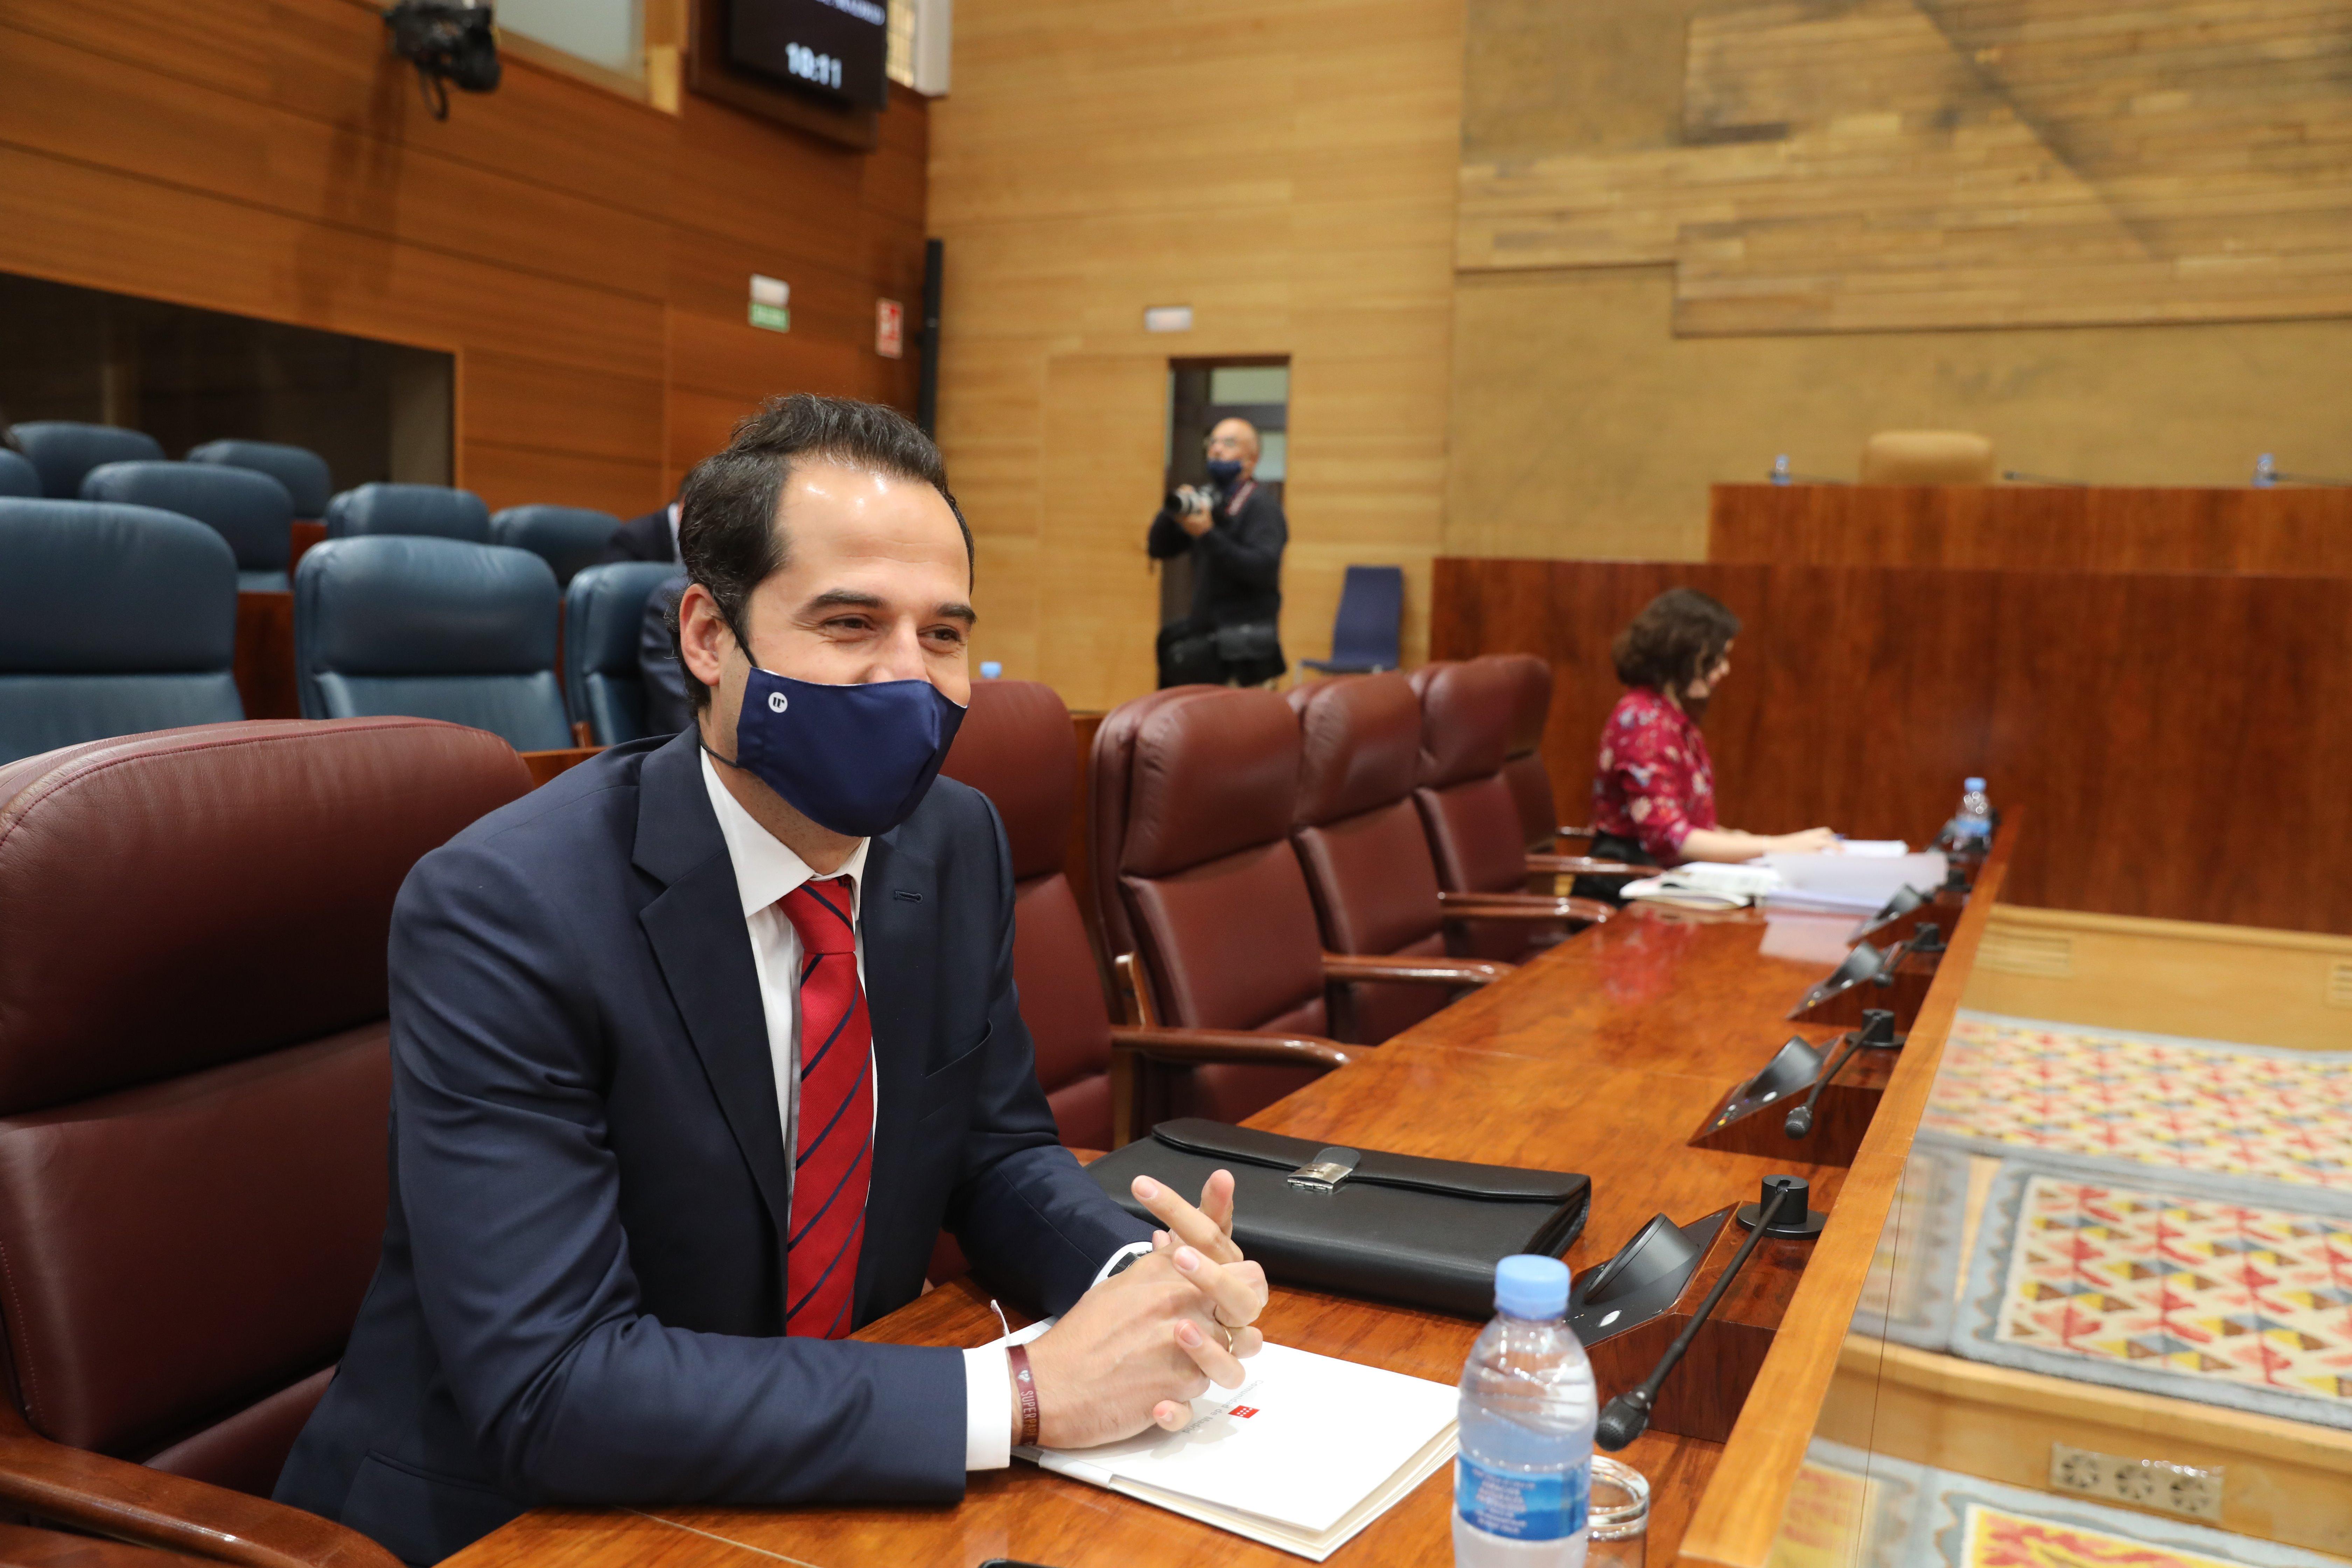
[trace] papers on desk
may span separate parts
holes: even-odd
[[[1946,875],[1946,858],[1939,852],[1893,855],[1853,853],[1851,845],[1845,853],[1766,856],[1754,864],[1776,871],[1781,885],[1765,896],[1767,909],[1873,915],[1906,884],[1929,894],[1941,886]]]
[[[1693,909],[1736,909],[1781,889],[1784,880],[1778,872],[1755,863],[1743,864],[1691,862],[1654,876],[1628,882],[1621,889],[1620,897]]]
[[[1455,1450],[1458,1394],[1455,1387],[1270,1343],[1246,1363],[1248,1378],[1237,1391],[1216,1390],[1192,1403],[1194,1420],[1181,1432],[1150,1431],[1122,1441],[1075,1451],[1017,1447],[1013,1452],[1049,1470],[1110,1489],[1319,1563],[1450,1460]]]

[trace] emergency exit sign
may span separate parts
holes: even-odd
[[[784,279],[754,273],[750,279],[749,323],[755,327],[779,332],[789,332],[791,322],[789,305],[789,285]]]

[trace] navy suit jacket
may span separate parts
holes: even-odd
[[[689,732],[612,749],[476,824],[418,863],[401,889],[392,926],[392,1196],[382,1258],[337,1375],[289,1457],[276,1496],[361,1530],[411,1563],[435,1563],[537,1503],[954,1501],[964,1486],[965,1394],[958,1350],[782,1338],[789,1173],[761,1004],[737,885]],[[994,1282],[1049,1312],[1067,1309],[1115,1250],[1150,1233],[1104,1197],[1057,1142],[1013,983],[1013,883],[1004,833],[982,795],[942,777],[906,825],[871,842],[860,906],[879,1107],[854,1310],[860,1324],[915,1299],[942,1226]]]

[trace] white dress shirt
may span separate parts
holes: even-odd
[[[796,929],[778,906],[781,900],[816,875],[798,856],[759,825],[725,786],[708,753],[700,757],[705,784],[734,870],[761,991],[788,1171],[796,1147],[796,1096],[799,1076],[801,942]],[[964,1350],[967,1470],[1009,1466],[1013,1405],[1008,1359],[1001,1345]],[[835,875],[852,878],[852,911],[860,987],[865,985],[862,900],[869,840],[861,839]],[[1136,1243],[1113,1254],[1096,1278],[1098,1284],[1124,1257],[1150,1247]],[[878,1074],[874,1113],[879,1113]]]

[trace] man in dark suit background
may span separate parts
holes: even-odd
[[[1286,519],[1276,495],[1255,482],[1260,446],[1257,432],[1248,421],[1234,416],[1219,421],[1204,442],[1213,492],[1192,491],[1189,507],[1164,507],[1153,519],[1147,537],[1147,552],[1154,561],[1191,554],[1193,572],[1192,600],[1188,616],[1161,628],[1157,643],[1160,688],[1196,682],[1255,686],[1276,679],[1288,668],[1278,641],[1281,559],[1286,544]]]
[[[683,489],[681,485],[680,498],[656,510],[631,519],[618,525],[610,537],[601,562],[608,563],[633,561],[673,563],[680,559],[678,541]]]
[[[658,584],[648,595],[641,618],[638,648],[644,721],[648,736],[678,733],[693,723],[693,708],[683,667],[679,660],[674,616],[688,581],[683,572]]]
[[[798,396],[771,405],[689,479],[684,496],[679,646],[695,720],[677,738],[617,746],[478,823],[420,862],[401,891],[392,929],[393,1194],[383,1258],[336,1377],[289,1458],[276,1495],[369,1533],[410,1563],[436,1562],[539,1502],[955,1500],[968,1469],[1003,1466],[1015,1439],[1076,1447],[1185,1421],[1209,1381],[1238,1386],[1266,1286],[1231,1242],[1231,1176],[1213,1177],[1200,1209],[1143,1180],[1136,1192],[1172,1235],[1160,1237],[1108,1201],[1057,1142],[1012,984],[1013,892],[1005,836],[984,797],[932,774],[969,695],[971,543],[929,440],[887,408]],[[1061,1320],[1024,1351],[890,1346],[841,1337],[917,1296],[942,1226],[994,1282]]]

